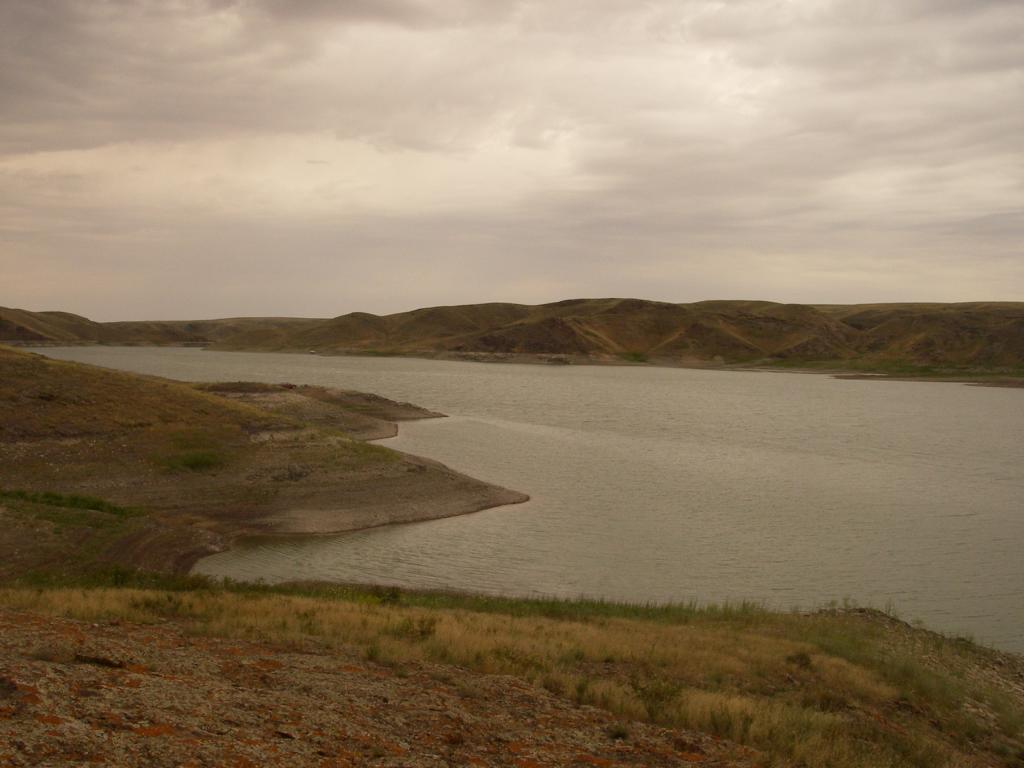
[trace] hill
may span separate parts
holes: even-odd
[[[438,417],[425,410],[370,395],[321,388],[238,383],[196,386],[59,361],[0,347],[0,497],[5,534],[0,541],[0,578],[56,565],[77,572],[117,564],[160,570],[186,571],[199,556],[225,548],[238,536],[271,533],[337,532],[390,523],[443,517],[525,500],[526,496],[468,478],[437,463],[368,444],[364,440],[395,434],[395,420]]]
[[[101,323],[70,313],[48,311],[38,312],[0,307],[0,343],[30,344],[80,344],[85,343],[119,345],[181,345],[188,344],[203,345],[257,329],[269,332],[278,329],[282,330],[311,321],[299,318],[232,318],[192,321],[125,321]]]
[[[213,347],[223,349],[312,350],[323,353],[352,353],[446,355],[483,359],[562,355],[578,361],[628,360],[673,363],[833,362],[842,367],[850,364],[1014,368],[1024,367],[1024,303],[1000,303],[815,306],[753,301],[708,301],[691,304],[674,304],[632,299],[586,299],[542,305],[488,304],[430,308],[384,316],[356,313],[268,332],[259,329],[222,339]]]
[[[916,369],[999,371],[1020,376],[1024,368],[1024,303],[806,305],[753,301],[706,301],[688,304],[610,298],[569,300],[540,305],[498,303],[428,308],[382,316],[358,312],[324,320],[289,318],[243,318],[203,321],[98,323],[64,313],[0,310],[0,336],[22,343],[205,344],[215,349],[450,357],[475,360],[544,360],[566,362],[644,362],[684,365],[771,364],[789,365],[826,364],[839,368],[895,370]]]
[[[64,342],[69,343],[98,342],[103,334],[101,325],[81,316],[60,312],[32,312],[25,310],[0,307],[0,340],[7,342]]]

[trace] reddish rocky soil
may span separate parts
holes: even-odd
[[[618,721],[602,710],[580,706],[513,678],[475,674],[453,667],[421,664],[400,669],[374,664],[355,654],[314,647],[288,648],[193,636],[172,622],[157,625],[95,624],[0,610],[0,766],[106,765],[117,766],[687,766],[757,766],[756,754],[702,734]]]

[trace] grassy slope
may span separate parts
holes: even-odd
[[[98,341],[102,334],[100,325],[86,318],[68,313],[54,312],[32,312],[25,310],[0,307],[0,340],[29,342],[38,341],[67,342]]]
[[[104,496],[126,507],[140,507],[176,486],[186,488],[228,463],[244,465],[251,435],[259,431],[292,429],[291,423],[279,417],[199,391],[185,385],[53,360],[0,347],[0,502],[7,527],[0,577],[40,568],[80,573],[132,554],[116,550],[134,536],[170,548],[199,546],[204,532],[181,523],[191,522],[187,504],[180,508],[181,520],[156,521],[157,515],[118,515],[65,502],[69,498]],[[155,559],[154,567],[173,565]],[[14,494],[10,491],[30,491],[35,495]]]
[[[49,359],[0,347],[0,491],[22,491],[102,498],[119,506],[145,511],[144,515],[111,519],[106,509],[79,508],[39,497],[0,496],[0,512],[8,528],[0,544],[0,577],[58,563],[64,571],[81,572],[113,560],[159,569],[179,570],[238,535],[294,530],[338,531],[395,521],[461,513],[524,499],[519,495],[468,478],[441,466],[354,439],[348,431],[379,437],[381,412],[410,419],[434,415],[365,396],[310,388],[285,389],[261,384],[271,402],[251,404],[183,384]]]
[[[578,702],[605,708],[621,716],[704,731],[764,751],[767,764],[847,767],[1021,765],[1024,760],[1024,664],[1016,658],[920,631],[877,612],[838,612],[807,615],[769,613],[752,606],[698,608],[690,605],[656,608],[599,603],[519,600],[329,586],[258,587],[238,585],[219,587],[197,580],[161,585],[120,574],[118,589],[92,582],[89,589],[49,586],[0,590],[0,603],[11,607],[90,620],[175,621],[198,633],[309,647],[358,649],[370,660],[405,670],[423,662],[452,664],[481,673],[514,675]]]
[[[301,326],[311,321],[301,318],[268,318],[233,318],[193,321],[131,321],[102,323],[104,343],[153,344],[209,343],[235,336],[257,328],[265,332],[285,332],[294,327]]]
[[[712,301],[681,305],[630,299],[571,300],[538,306],[496,304],[439,307],[381,317],[359,313],[293,327],[289,332],[256,330],[223,340],[217,346],[227,349],[305,350],[400,354],[562,354],[587,358],[671,362],[748,362],[804,363],[824,360],[841,367],[921,369],[924,374],[939,369],[1005,369],[1006,374],[1024,373],[1024,304],[874,305],[817,307],[752,301]]]
[[[312,321],[301,318],[232,318],[192,321],[132,321],[99,323],[80,316],[62,312],[38,312],[0,307],[0,342],[41,343],[156,344],[177,344],[208,343],[245,333],[257,328],[266,333],[277,331],[283,332]]]
[[[132,437],[163,428],[187,428],[210,432],[239,433],[289,426],[284,421],[252,408],[230,402],[179,383],[55,360],[0,346],[0,441],[58,437],[77,438],[119,435],[127,429]]]
[[[356,312],[328,320],[257,318],[188,322],[95,323],[68,315],[58,324],[53,313],[29,313],[19,310],[0,310],[0,335],[24,340],[74,341],[76,332],[85,341],[108,343],[175,343],[206,341],[221,349],[284,350],[389,354],[524,355],[551,354],[577,356],[582,359],[622,359],[631,361],[736,363],[767,362],[786,364],[831,363],[838,367],[925,374],[980,371],[1024,376],[1024,303],[824,305],[789,305],[763,301],[707,301],[690,304],[674,304],[633,299],[580,299],[535,306],[499,303],[427,308],[384,316]]]

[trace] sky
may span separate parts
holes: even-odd
[[[675,302],[737,298],[809,303],[1024,300],[1024,2],[1018,0],[627,0],[3,0],[0,4],[0,305],[76,312],[98,320],[281,315],[327,317],[354,311],[388,313],[424,306],[492,301],[535,303],[580,297],[630,296]]]

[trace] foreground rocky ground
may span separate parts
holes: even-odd
[[[420,664],[399,669],[372,663],[353,651],[329,650],[317,646],[285,647],[191,636],[171,622],[148,626],[116,623],[88,623],[0,609],[0,766],[70,765],[151,766],[550,766],[751,766],[759,764],[756,753],[700,733],[618,721],[606,711],[574,703],[510,676],[475,674],[453,666]]]
[[[811,614],[777,614],[750,607],[639,607],[577,601],[532,601],[322,585],[226,588],[197,579],[160,588],[128,586],[0,587],[0,766],[105,764],[109,765],[632,766],[788,766],[799,768],[980,768],[1024,767],[1024,658],[937,636],[875,611],[846,610]]]

